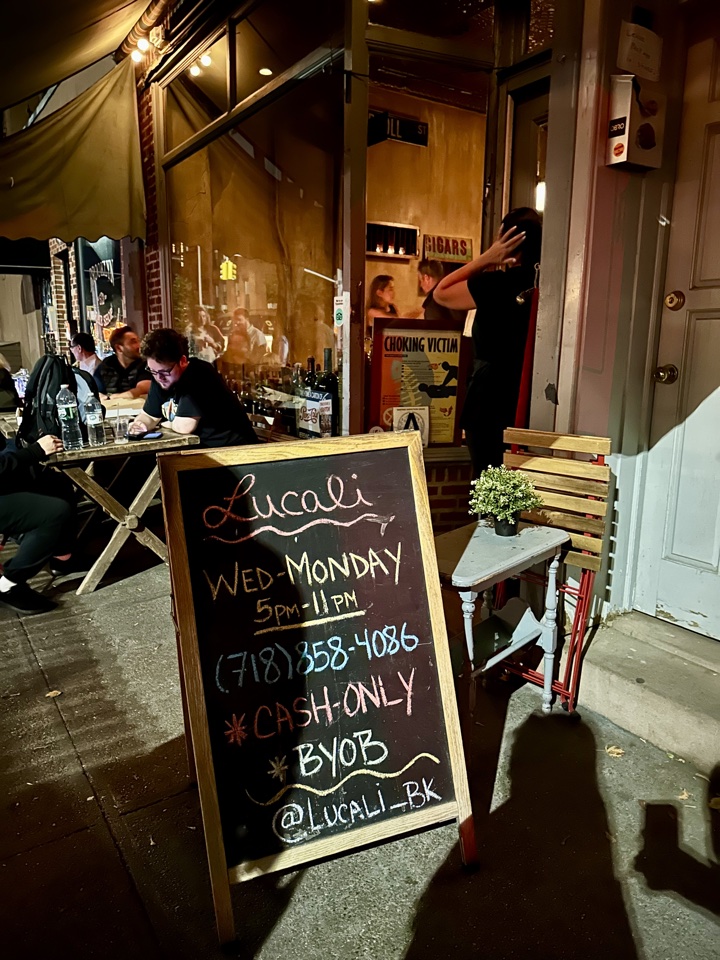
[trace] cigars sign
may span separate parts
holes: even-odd
[[[473,259],[472,248],[472,239],[425,234],[423,245],[423,258],[460,263],[469,262]]]

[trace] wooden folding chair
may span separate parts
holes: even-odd
[[[504,431],[504,442],[511,447],[504,457],[504,464],[511,469],[520,469],[530,477],[543,503],[541,511],[523,514],[522,519],[533,524],[558,528],[568,532],[572,546],[562,557],[565,567],[578,568],[580,572],[579,587],[572,587],[566,582],[559,587],[559,591],[576,599],[576,608],[567,648],[567,656],[562,680],[553,678],[552,691],[559,695],[563,709],[572,712],[575,707],[583,641],[587,626],[595,578],[601,567],[608,506],[610,470],[604,459],[612,452],[610,438],[559,434],[526,429],[511,428]],[[503,663],[504,668],[535,684],[543,686],[544,680],[542,673],[509,660]],[[543,578],[525,574],[522,579],[544,582]]]

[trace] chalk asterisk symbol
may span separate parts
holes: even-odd
[[[239,747],[248,736],[248,733],[244,723],[245,717],[244,713],[239,720],[234,713],[232,716],[232,722],[225,721],[225,725],[229,728],[225,732],[229,744],[237,744]]]
[[[281,758],[277,757],[273,760],[270,761],[270,769],[266,772],[273,778],[277,778],[281,783],[285,784],[288,767],[286,763],[286,757],[284,756]]]

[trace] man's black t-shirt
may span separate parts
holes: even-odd
[[[238,399],[228,388],[220,376],[208,362],[192,357],[178,381],[167,390],[162,389],[157,382],[153,380],[143,410],[151,418],[171,421],[176,417],[200,418],[195,432],[203,447],[220,447],[247,444],[258,442],[251,424],[243,407]]]
[[[123,367],[115,353],[101,362],[96,368],[93,375],[99,391],[108,395],[112,395],[125,392],[136,387],[139,381],[150,380],[151,376],[142,358],[135,360],[127,367]]]
[[[463,328],[467,313],[466,311],[455,310],[439,305],[435,300],[432,289],[425,298],[422,305],[424,312],[424,319],[434,321],[448,321],[454,323],[459,330]]]

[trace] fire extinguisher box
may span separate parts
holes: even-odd
[[[606,165],[613,166],[655,169],[661,167],[666,107],[666,96],[661,92],[659,83],[643,80],[632,74],[611,76],[610,114]]]

